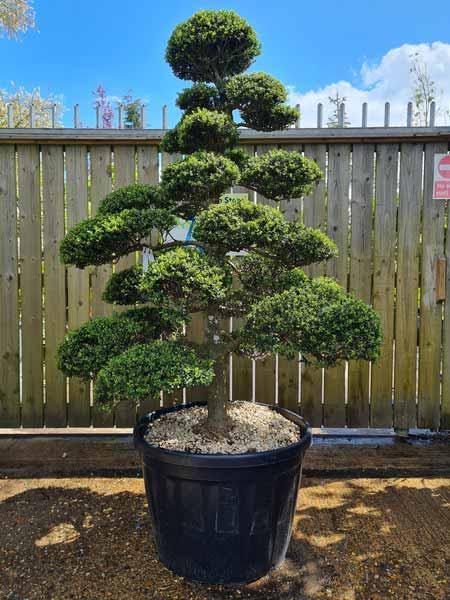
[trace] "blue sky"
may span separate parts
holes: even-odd
[[[373,118],[378,115],[376,106],[392,96],[400,110],[407,98],[407,57],[420,48],[439,86],[450,80],[450,3],[443,2],[434,10],[422,2],[395,0],[372,3],[345,1],[306,2],[287,0],[272,2],[261,0],[220,1],[152,0],[129,2],[114,0],[34,0],[38,31],[27,31],[19,42],[5,39],[0,40],[0,87],[7,89],[12,81],[29,89],[39,86],[44,94],[51,92],[62,95],[68,111],[65,117],[66,126],[70,123],[72,104],[80,103],[82,121],[88,125],[94,122],[91,92],[100,82],[112,96],[120,96],[129,90],[149,103],[149,125],[159,127],[161,107],[165,102],[169,105],[172,123],[176,116],[173,107],[177,91],[187,84],[174,78],[164,59],[165,44],[174,26],[198,10],[208,8],[232,8],[250,21],[262,41],[263,51],[252,68],[269,72],[291,87],[291,102],[299,101],[312,113],[313,104],[327,95],[334,86],[343,91],[355,105],[368,98],[374,105]],[[443,105],[447,103],[448,89],[442,89]],[[403,87],[399,96],[399,82]],[[442,45],[430,46],[435,41]]]

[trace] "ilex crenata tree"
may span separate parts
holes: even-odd
[[[277,149],[252,158],[238,146],[240,126],[263,131],[283,130],[297,120],[297,110],[286,104],[287,92],[281,83],[265,73],[245,73],[260,51],[260,45],[251,26],[233,11],[200,11],[174,29],[165,56],[176,76],[193,83],[179,94],[177,103],[183,114],[180,122],[162,139],[162,151],[185,156],[167,167],[158,186],[135,184],[111,193],[103,201],[96,217],[82,222],[69,231],[60,248],[63,262],[80,268],[117,261],[123,255],[150,247],[155,257],[146,270],[139,266],[114,273],[105,288],[104,299],[116,305],[133,305],[131,309],[108,318],[96,318],[69,334],[59,349],[59,366],[67,375],[94,379],[96,402],[110,408],[123,400],[140,402],[177,388],[204,385],[208,404],[208,427],[217,432],[227,428],[227,369],[229,353],[240,353],[258,359],[275,352],[325,366],[352,359],[374,360],[378,355],[381,338],[379,319],[370,307],[348,294],[334,281],[325,277],[313,279],[306,275],[302,267],[335,257],[336,245],[321,232],[287,220],[277,206],[256,205],[248,199],[220,199],[234,185],[239,184],[277,203],[309,194],[323,175],[315,162],[297,153]],[[183,326],[197,310],[206,314],[206,341],[200,348],[184,341]],[[193,221],[193,239],[176,241],[168,235],[179,217]],[[231,333],[224,324],[229,316],[240,317],[244,325]]]

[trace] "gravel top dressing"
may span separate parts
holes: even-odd
[[[239,454],[259,452],[273,450],[290,445],[300,440],[301,434],[298,426],[270,408],[249,402],[231,403],[227,411],[231,422],[227,436],[214,436],[202,429],[201,425],[207,417],[207,408],[202,406],[190,408],[173,413],[169,413],[154,421],[149,427],[145,437],[146,441],[152,445],[171,450],[182,451],[199,454]]]

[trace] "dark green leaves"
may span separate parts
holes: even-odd
[[[243,330],[237,336],[243,351],[250,354],[254,353],[279,352],[288,356],[293,356],[299,352],[303,353],[303,358],[326,366],[330,366],[341,360],[361,359],[372,360],[377,359],[382,336],[378,315],[369,306],[349,295],[335,282],[326,278],[305,280],[300,287],[293,287],[281,293],[270,296],[256,303],[248,315],[248,320]]]
[[[200,241],[221,246],[226,250],[238,251],[255,247],[260,247],[280,238],[283,234],[287,223],[281,212],[264,205],[256,205],[249,200],[243,199],[234,199],[229,202],[213,205],[201,213],[196,220],[194,231],[194,237]]]
[[[178,25],[174,30],[169,40],[166,52],[166,59],[177,77],[198,82],[213,82],[217,83],[228,77],[242,72],[250,66],[254,59],[260,52],[260,45],[255,33],[248,23],[233,11],[217,10],[204,10],[196,13],[186,21]]]
[[[116,214],[104,214],[81,222],[69,231],[60,246],[60,253],[62,261],[68,265],[74,265],[79,268],[84,268],[89,265],[99,265],[107,263],[142,247],[142,239],[150,234],[154,227],[162,231],[170,230],[175,224],[176,219],[168,210],[158,208],[142,210],[131,208],[122,211]]]
[[[154,208],[170,208],[168,200],[164,198],[159,187],[145,184],[134,184],[117,189],[106,196],[101,203],[98,210],[99,215],[117,214],[126,209],[136,208],[140,210]]]
[[[312,160],[295,151],[289,152],[282,150],[272,150],[261,156],[252,157],[241,173],[241,184],[260,193],[265,197],[277,201],[299,197],[311,193],[315,183],[321,179],[323,175],[316,163]]]
[[[266,73],[257,73],[238,75],[226,82],[225,93],[228,105],[234,109],[239,109],[243,121],[246,126],[261,131],[269,131],[283,129],[295,122],[298,117],[298,110],[285,104],[287,94],[283,84]]]
[[[141,289],[143,271],[141,265],[127,268],[112,274],[107,283],[103,294],[103,298],[107,303],[122,305],[128,305],[148,302],[148,295],[144,293]]]
[[[191,112],[199,108],[204,108],[209,110],[213,110],[217,109],[220,103],[220,94],[215,86],[202,83],[197,83],[188,88],[186,88],[179,93],[177,98],[176,103],[179,108],[187,113]]]
[[[254,250],[261,251],[264,255],[283,266],[303,266],[330,258],[336,254],[336,248],[333,242],[324,234],[318,230],[307,228],[300,224],[288,222],[280,211],[265,205],[255,205],[250,200],[237,199],[226,203],[211,206],[200,214],[197,219],[194,231],[195,238],[205,243],[217,245],[228,251]]]
[[[237,144],[238,140],[238,132],[237,127],[229,116],[222,112],[212,111],[205,108],[198,108],[185,115],[175,128],[166,134],[161,145],[162,150],[166,152],[178,152],[189,154],[199,150],[204,150],[222,153],[227,149]]]
[[[157,341],[147,344],[137,345],[110,360],[99,373],[94,388],[95,400],[109,410],[122,401],[132,401],[136,403],[159,397],[160,391],[170,392],[180,388],[211,384],[213,377],[212,361],[200,358],[192,347],[173,341]]]
[[[173,332],[181,323],[176,313],[167,313],[163,314],[156,308],[144,307],[140,309],[133,309],[124,313],[110,317],[99,317],[87,322],[76,330],[70,332],[58,349],[58,367],[68,376],[75,376],[87,379],[92,378],[111,358],[133,345],[159,338],[161,334]]]
[[[224,262],[220,263],[192,248],[177,248],[161,253],[155,262],[151,263],[143,278],[142,289],[148,296],[149,300],[154,304],[162,307],[171,302],[188,309],[192,312],[203,310],[209,305],[221,302],[225,296],[231,284],[231,272]]]
[[[168,165],[162,175],[162,187],[166,196],[173,202],[177,204],[176,212],[185,218],[190,218],[206,207],[212,202],[217,202],[221,194],[231,187],[239,177],[239,171],[234,162],[222,156],[209,152],[196,152],[183,160]]]

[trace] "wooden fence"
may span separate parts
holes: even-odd
[[[374,365],[358,362],[322,370],[277,357],[254,363],[248,359],[231,357],[231,398],[279,404],[301,412],[314,426],[450,429],[450,302],[445,302],[446,290],[450,290],[450,241],[447,202],[432,200],[433,154],[449,151],[450,128],[430,128],[296,129],[266,135],[244,130],[240,138],[248,152],[260,154],[275,146],[298,150],[315,159],[326,175],[311,197],[281,204],[288,217],[325,230],[341,251],[337,259],[310,268],[311,275],[328,274],[378,310],[385,336],[381,359]],[[78,379],[67,380],[56,368],[55,351],[68,328],[75,328],[91,317],[111,314],[111,307],[101,300],[102,289],[112,271],[111,265],[84,271],[62,266],[58,255],[59,243],[70,226],[95,213],[101,200],[109,191],[136,181],[157,183],[163,166],[175,158],[157,152],[164,130],[3,129],[0,134],[0,427],[129,427],[135,422],[136,410],[128,406],[119,407],[114,415],[103,415],[93,404],[91,387]],[[192,389],[162,399],[163,403],[204,398],[204,390]],[[194,315],[186,333],[191,339],[202,341],[202,315]],[[121,260],[116,268],[124,268],[140,258],[133,255]],[[151,401],[137,411],[142,413],[156,406]],[[257,202],[268,202],[262,197],[250,195]]]

